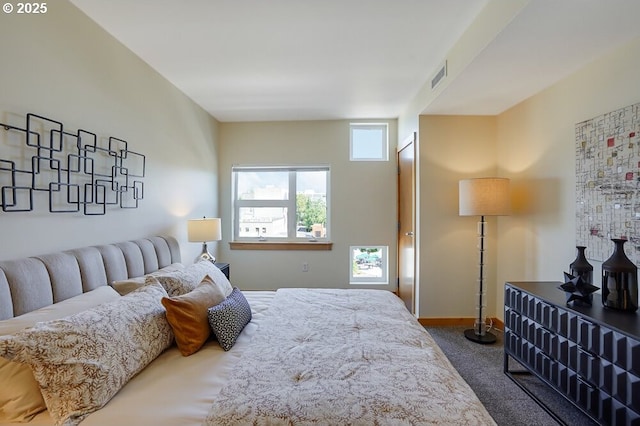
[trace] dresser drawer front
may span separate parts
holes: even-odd
[[[527,369],[565,396],[584,412],[602,424],[629,425],[640,425],[640,334],[621,330],[629,330],[627,319],[631,322],[640,320],[636,316],[620,317],[609,311],[603,312],[595,297],[593,310],[598,315],[592,316],[587,313],[593,308],[574,309],[550,290],[552,282],[545,287],[532,283],[519,287],[508,282],[505,288],[505,372],[507,372],[507,354],[515,359]],[[602,318],[612,318],[614,327]]]

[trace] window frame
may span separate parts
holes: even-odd
[[[382,122],[369,122],[365,123],[349,123],[349,157],[350,161],[389,161],[389,124]],[[354,157],[354,129],[367,130],[365,129],[374,130],[382,130],[385,139],[381,141],[382,145],[382,157]]]
[[[270,244],[295,243],[315,243],[319,242],[326,243],[330,240],[330,188],[331,166],[326,164],[315,164],[313,165],[240,165],[232,166],[232,243]],[[326,191],[325,195],[326,211],[325,236],[311,238],[305,237],[297,237],[297,181],[296,176],[298,172],[309,172],[311,171],[322,171],[326,173]],[[243,172],[271,172],[274,171],[288,172],[288,200],[238,200],[238,184],[239,174]],[[287,208],[287,237],[240,237],[240,208]]]
[[[350,269],[349,274],[349,285],[389,285],[389,247],[382,245],[351,245],[349,248],[349,265]],[[353,273],[353,266],[355,262],[354,251],[361,248],[372,249],[379,249],[381,253],[381,277],[371,277],[367,276],[363,277],[355,277]]]

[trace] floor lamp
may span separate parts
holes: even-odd
[[[477,308],[477,314],[473,329],[469,329],[464,332],[466,338],[477,343],[487,344],[496,342],[496,336],[488,332],[486,324],[485,277],[485,237],[486,227],[485,216],[509,215],[510,211],[509,179],[503,178],[477,178],[459,180],[459,216],[481,216],[478,225],[479,274],[478,281],[479,286]]]

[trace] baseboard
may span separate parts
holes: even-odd
[[[418,318],[419,323],[424,326],[440,327],[453,326],[464,326],[473,327],[476,318]],[[504,325],[503,321],[497,318],[489,318],[493,323],[493,329],[504,330]]]

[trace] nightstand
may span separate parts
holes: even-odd
[[[215,265],[217,267],[222,271],[227,278],[228,279],[230,279],[230,267],[228,263],[216,262]]]

